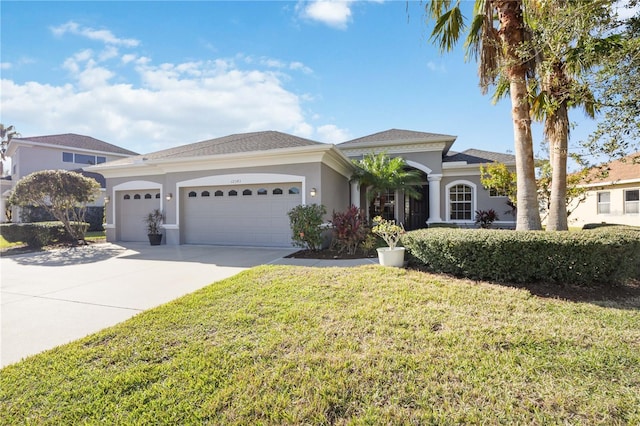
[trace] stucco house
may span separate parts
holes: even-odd
[[[3,180],[1,213],[5,210],[5,203],[15,183],[23,177],[37,171],[46,170],[68,170],[81,171],[86,166],[104,163],[128,157],[137,153],[91,137],[77,134],[61,134],[26,138],[15,137],[8,143],[6,154],[11,160],[11,167],[10,174]],[[86,175],[96,179],[101,185],[103,194],[105,189],[105,182],[102,177],[94,173]],[[102,206],[104,195],[100,195],[94,205]],[[14,212],[13,217],[14,221],[20,221],[19,215]]]
[[[585,179],[586,183],[581,185],[587,189],[584,201],[577,205],[569,217],[570,225],[581,227],[589,223],[604,223],[640,226],[640,151],[619,160],[610,163],[603,169],[607,173],[603,176],[601,168],[594,169]]]
[[[206,244],[291,247],[291,233],[287,211],[300,204],[322,204],[327,208],[329,221],[332,211],[344,211],[351,205],[366,206],[366,188],[350,180],[354,170],[352,160],[371,152],[383,151],[392,156],[402,156],[410,167],[420,170],[424,177],[421,201],[404,199],[403,194],[389,194],[380,211],[404,223],[408,229],[424,227],[433,222],[450,222],[473,227],[475,210],[495,209],[503,220],[498,224],[507,227],[515,227],[515,218],[500,213],[507,210],[505,197],[491,195],[480,185],[479,164],[498,161],[514,166],[516,161],[512,155],[475,150],[456,153],[450,150],[456,136],[393,129],[334,145],[322,143],[275,131],[265,131],[232,135],[90,166],[87,170],[102,174],[106,179],[106,232],[108,241],[147,241],[143,217],[157,207],[165,213],[165,244]]]

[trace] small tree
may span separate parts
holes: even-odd
[[[517,180],[516,173],[509,170],[505,164],[501,163],[492,163],[485,166],[480,166],[480,177],[481,183],[486,190],[495,191],[496,194],[508,197],[508,201],[507,203],[511,209],[511,211],[505,212],[513,214],[516,208],[517,196]]]
[[[83,222],[87,203],[94,201],[100,188],[99,184],[93,179],[85,177],[78,173],[62,170],[46,170],[33,173],[19,180],[16,185],[9,199],[9,203],[19,206],[32,206],[44,208],[63,224],[64,228],[73,239],[84,241],[85,227],[78,224]]]
[[[294,245],[316,251],[322,247],[322,231],[321,226],[323,222],[323,217],[326,213],[326,209],[324,205],[310,204],[312,205],[299,205],[295,207],[288,212],[292,231],[292,238]]]

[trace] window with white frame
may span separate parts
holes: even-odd
[[[472,198],[473,191],[470,186],[463,184],[456,184],[449,189],[450,215],[450,220],[471,220],[473,211],[472,206],[473,201]]]
[[[608,192],[598,192],[597,195],[597,214],[610,214],[610,192],[606,191]]]
[[[638,214],[640,211],[640,189],[636,189],[632,190],[624,190],[624,210],[625,214]]]

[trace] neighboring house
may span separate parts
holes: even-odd
[[[95,165],[86,169],[104,175],[107,182],[107,241],[147,241],[146,231],[142,218],[154,209],[161,209],[165,215],[165,243],[170,244],[206,244],[291,247],[291,232],[287,211],[300,204],[323,204],[327,209],[327,221],[334,211],[344,211],[351,205],[366,206],[366,189],[350,179],[355,168],[351,160],[371,152],[383,151],[392,156],[401,155],[410,167],[420,170],[424,177],[421,200],[405,200],[402,194],[389,194],[381,212],[402,222],[410,229],[425,227],[432,222],[449,222],[469,226],[474,224],[475,210],[495,209],[502,219],[500,226],[514,227],[516,218],[499,213],[508,210],[505,197],[492,197],[480,184],[479,164],[499,161],[515,167],[515,158],[511,155],[474,150],[459,153],[449,152],[456,137],[443,135],[394,129],[335,145],[326,144],[274,131],[267,131],[232,135]]]
[[[46,170],[67,170],[82,171],[83,167],[117,160],[138,154],[137,153],[88,136],[73,134],[55,135],[24,138],[14,138],[8,143],[6,156],[11,158],[11,169],[10,174],[6,180],[10,184],[3,182],[2,191],[2,204],[0,211],[4,212],[4,207],[8,196],[15,183],[23,177],[37,171]],[[105,186],[105,180],[100,176],[83,172],[87,176],[94,177],[101,185],[103,193]],[[102,206],[104,196],[102,194],[93,205]],[[13,221],[20,221],[19,215],[14,211]]]
[[[587,188],[584,200],[574,209],[569,217],[570,225],[581,227],[589,223],[604,223],[640,226],[640,152],[610,163],[604,168],[605,176],[602,175],[602,169],[596,168],[589,174],[583,187]]]

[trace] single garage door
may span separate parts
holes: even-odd
[[[141,191],[117,191],[118,209],[117,225],[119,230],[118,241],[139,242],[148,241],[146,226],[144,220],[147,215],[155,209],[160,208],[160,194],[158,190],[145,190]]]
[[[256,246],[291,247],[291,230],[287,212],[302,202],[301,183],[285,183],[280,184],[243,185],[199,187],[183,188],[181,192],[181,226],[183,242],[189,244],[210,244]]]

